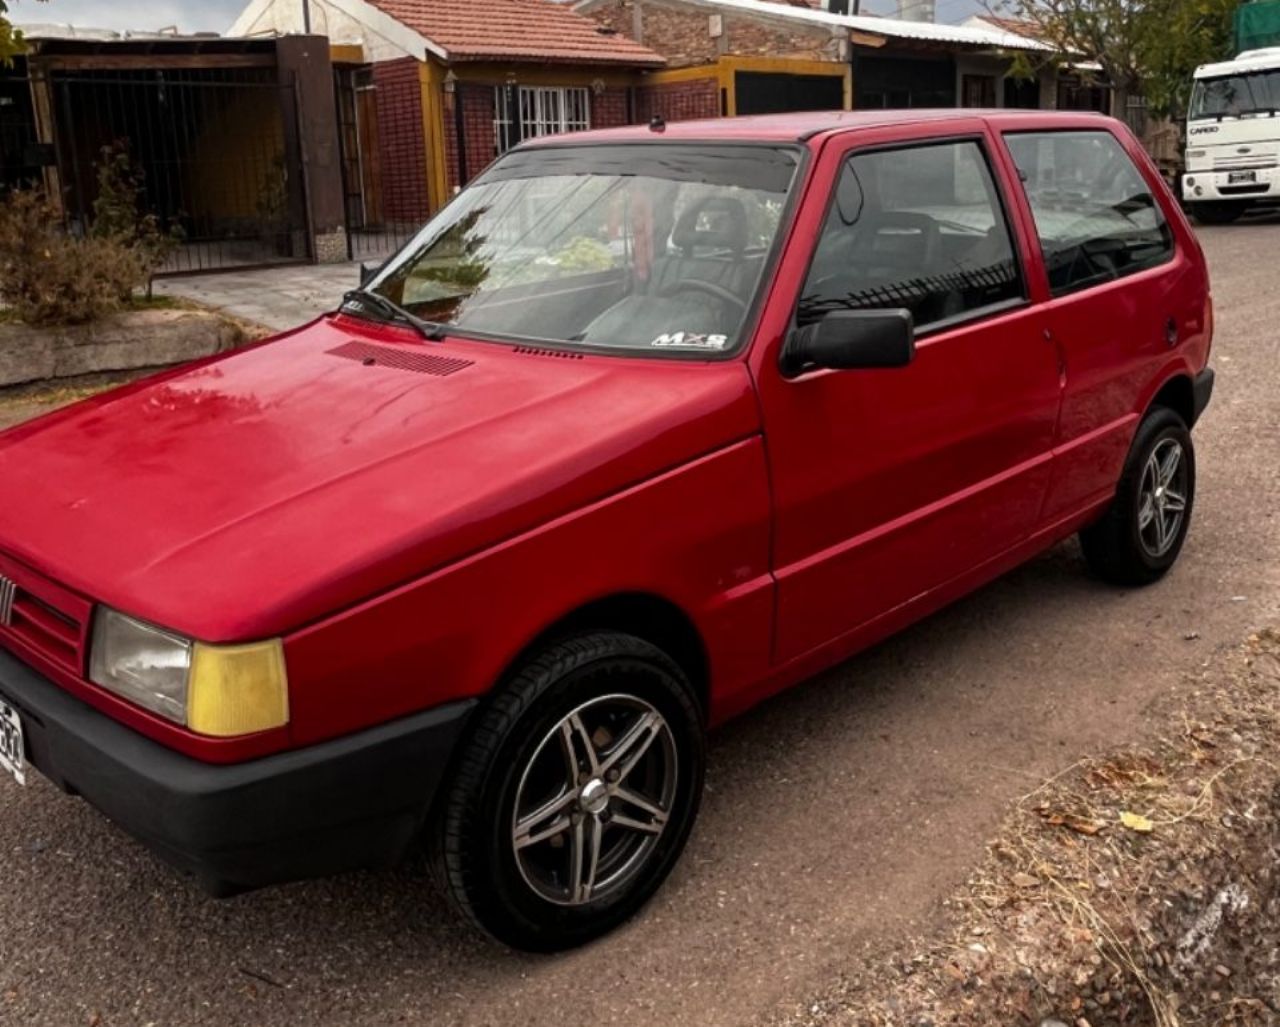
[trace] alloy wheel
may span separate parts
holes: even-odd
[[[1163,557],[1178,539],[1186,511],[1187,481],[1187,467],[1181,442],[1175,438],[1164,438],[1153,448],[1145,463],[1140,484],[1138,511],[1138,535],[1144,550],[1153,558]]]
[[[511,843],[518,869],[526,884],[543,899],[562,906],[580,906],[621,893],[639,876],[668,825],[676,796],[679,771],[675,738],[666,720],[653,705],[635,696],[616,694],[594,699],[573,709],[546,734],[524,770],[517,788],[511,828]]]

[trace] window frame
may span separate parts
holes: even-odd
[[[510,346],[535,345],[540,348],[573,354],[586,354],[626,359],[704,364],[739,361],[754,348],[786,248],[804,199],[815,154],[803,141],[724,139],[708,137],[617,142],[608,145],[620,148],[644,147],[656,145],[693,148],[706,146],[785,151],[795,155],[795,167],[774,240],[763,266],[736,345],[724,350],[711,351],[671,349],[662,351],[630,350],[576,343],[536,336],[520,336],[469,329],[457,331],[458,337],[477,342]],[[500,163],[510,154],[571,149],[594,145],[570,138],[518,145],[497,158],[467,187],[484,182],[493,172],[501,172]],[[374,280],[384,272],[406,247],[413,245],[416,234],[382,264]],[[462,190],[427,222],[428,226],[461,195]]]
[[[830,187],[821,222],[824,231],[837,199],[840,181],[850,161],[864,154],[902,151],[971,142],[976,144],[994,188],[999,212],[1004,218],[1014,262],[1014,270],[1021,287],[1021,296],[995,302],[922,325],[914,325],[914,337],[918,340],[927,339],[953,329],[986,320],[1005,313],[1030,307],[1033,303],[1031,285],[1026,257],[1019,239],[1017,221],[1001,167],[996,163],[991,139],[984,131],[967,131],[960,133],[850,146],[839,155],[837,174]],[[823,234],[821,230],[814,240],[795,300],[791,318],[791,332],[799,328],[799,310]]]
[[[1161,197],[1169,190],[1157,187],[1121,137],[1104,123],[1094,126],[1074,125],[1066,127],[1042,126],[999,130],[1001,142],[1016,173],[1029,220],[1031,238],[1039,252],[1041,270],[1048,299],[1054,301],[1109,286],[1135,276],[1164,268],[1178,259],[1182,248],[1179,235]],[[1167,256],[1158,262],[1097,281],[1086,281],[1061,289],[1055,289],[1050,277],[1048,256],[1024,173],[1018,166],[1010,138],[1022,136],[1053,136],[1057,135],[1105,135],[1113,142],[1147,190],[1155,210],[1168,231],[1169,247]]]
[[[518,121],[522,138],[512,138],[518,122],[507,102],[508,85],[494,85],[494,110],[493,121],[496,156],[501,156],[526,140],[590,130],[592,126],[591,91],[588,86],[558,85],[518,85],[514,86],[514,102],[520,115]],[[555,119],[548,117],[550,96],[555,96]],[[526,102],[533,117],[525,117]],[[571,112],[581,113],[581,117],[572,117]],[[529,131],[530,127],[537,127],[537,131]]]

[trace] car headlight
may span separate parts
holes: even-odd
[[[89,676],[94,683],[146,709],[201,734],[219,737],[244,735],[279,727],[288,722],[288,690],[282,642],[278,639],[244,645],[218,646],[196,642],[134,619],[109,608],[99,607],[94,619]]]

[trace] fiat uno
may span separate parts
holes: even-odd
[[[1205,261],[1183,214],[1127,129],[1100,115],[955,111],[809,114],[634,127],[529,142],[498,160],[329,315],[262,343],[133,383],[17,427],[0,437],[0,768],[20,785],[37,772],[91,804],[216,895],[393,862],[420,843],[459,911],[508,946],[547,951],[582,943],[621,923],[654,894],[682,852],[700,804],[707,728],[879,640],[1078,532],[1087,564],[1101,579],[1133,587],[1157,581],[1177,559],[1190,523],[1196,481],[1191,429],[1209,400],[1212,315]]]

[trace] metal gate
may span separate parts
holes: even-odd
[[[348,254],[352,260],[380,262],[403,246],[421,227],[423,218],[407,218],[395,200],[403,190],[405,175],[400,175],[399,190],[389,188],[383,174],[388,170],[383,155],[383,140],[379,121],[377,89],[370,68],[335,69],[335,97],[338,123]],[[424,216],[426,183],[425,177],[421,184]],[[403,130],[403,116],[396,120],[395,127]]]
[[[297,107],[293,82],[282,83],[275,68],[247,67],[53,73],[49,83],[62,201],[69,229],[83,233],[92,223],[102,161],[111,148],[122,148],[141,177],[141,213],[155,215],[164,231],[173,232],[178,242],[161,273],[172,274],[308,260],[307,204],[297,132]]]

